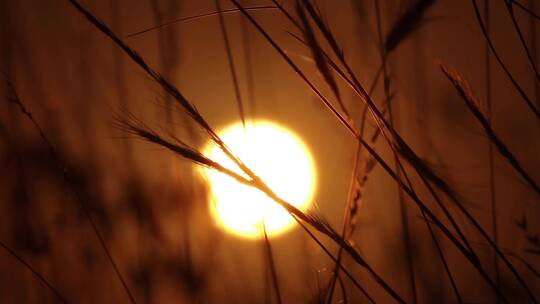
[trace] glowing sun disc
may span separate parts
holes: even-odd
[[[246,122],[245,129],[241,123],[237,123],[223,129],[218,134],[234,154],[238,157],[280,197],[303,211],[310,206],[315,189],[316,175],[314,163],[309,151],[300,138],[285,128],[269,121],[259,120],[252,122]],[[255,239],[263,237],[264,228],[269,236],[275,236],[289,230],[294,225],[294,220],[286,210],[263,193],[256,189],[240,183],[225,174],[206,168],[202,170],[209,183],[210,189],[209,201],[211,213],[216,223],[226,231],[240,237]],[[223,152],[215,143],[209,143],[203,151],[204,155],[226,167],[247,177]]]

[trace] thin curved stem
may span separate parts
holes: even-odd
[[[473,6],[476,19],[487,42],[489,46],[491,51],[499,64],[517,91],[531,111],[536,117],[540,121],[540,111],[535,107],[530,99],[501,59],[493,44],[484,24],[481,17],[478,5],[476,0],[471,0]]]
[[[158,30],[162,28],[170,26],[175,24],[180,23],[202,19],[213,16],[239,12],[239,9],[229,9],[225,10],[220,10],[213,12],[191,16],[183,17],[179,18],[154,26],[139,31],[124,35],[124,39],[130,38],[144,34],[151,31]],[[264,10],[272,10],[277,8],[274,6],[259,6],[255,7],[247,7],[244,9],[253,11]]]

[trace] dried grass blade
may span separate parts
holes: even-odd
[[[297,3],[296,9],[302,23],[303,27],[303,31],[302,31],[307,42],[307,44],[311,51],[317,67],[319,71],[323,76],[324,79],[333,92],[339,104],[341,109],[345,114],[346,116],[350,116],[346,108],[343,103],[337,83],[333,75],[328,66],[328,62],[325,58],[325,56],[308,19],[305,13],[304,8],[298,1]]]
[[[144,29],[139,31],[124,35],[124,38],[131,38],[152,31],[160,29],[179,23],[197,20],[203,18],[210,17],[222,14],[234,13],[240,11],[237,9],[229,9],[225,10],[220,10],[213,12],[191,16],[183,17],[172,20],[161,24]],[[263,10],[273,10],[278,8],[274,6],[257,6],[255,7],[246,7],[246,10],[254,11]]]
[[[440,65],[442,71],[453,85],[469,109],[484,129],[485,133],[498,150],[508,161],[516,171],[517,171],[530,183],[532,182],[531,186],[540,196],[540,190],[534,181],[521,166],[514,156],[506,146],[498,137],[494,132],[488,120],[480,110],[478,100],[474,97],[468,84],[455,72],[442,65]],[[522,277],[504,255],[500,249],[467,211],[460,205],[460,208],[478,230],[494,249],[513,274],[518,281],[526,291],[533,302],[537,303],[535,296],[526,284]]]
[[[534,105],[521,86],[514,77],[503,62],[493,44],[485,26],[482,20],[479,10],[478,5],[476,0],[471,0],[476,18],[477,21],[481,29],[482,33],[488,44],[490,49],[498,63],[504,71],[507,76],[526,104],[538,120],[540,120],[540,111]]]
[[[264,224],[264,220],[262,224],[263,228],[264,238],[264,243],[265,251],[268,263],[270,270],[272,281],[272,282],[276,296],[276,300],[278,304],[282,304],[282,298],[280,289],[279,284],[275,262],[273,255],[272,248],[270,241],[267,234],[265,222]]]
[[[303,6],[304,6],[327,41],[332,49],[340,60],[344,60],[344,54],[342,49],[335,38],[330,29],[321,17],[319,12],[313,6],[310,0],[296,0],[298,1],[302,1]]]
[[[510,3],[514,1],[511,1],[506,3],[506,7],[509,14],[511,18],[513,26],[517,33],[521,44],[525,52],[530,65],[533,71],[537,81],[536,85],[540,85],[540,75],[530,50],[529,49],[526,42],[525,43],[525,38],[516,18],[515,15],[512,4]]]
[[[533,18],[537,20],[540,20],[540,16],[538,15],[532,10],[526,7],[517,1],[513,1],[515,0],[509,2],[512,2],[510,3],[521,9],[528,14]]]
[[[446,76],[451,82],[471,112],[482,127],[488,138],[495,146],[500,154],[504,157],[516,172],[518,172],[539,197],[540,195],[540,187],[536,182],[521,164],[505,143],[500,138],[493,129],[489,121],[480,108],[478,100],[473,96],[469,86],[458,74],[441,65],[441,69]]]
[[[9,254],[13,257],[20,263],[25,266],[28,270],[32,272],[33,275],[37,278],[53,293],[60,303],[68,303],[66,299],[62,296],[58,290],[52,286],[52,284],[48,282],[49,281],[35,269],[20,256],[5,244],[1,241],[0,242],[0,246]]]
[[[243,103],[238,80],[232,52],[226,25],[223,14],[218,14],[220,26],[221,31],[226,51],[229,68],[233,84],[235,95],[240,116],[242,123],[245,129],[245,116]],[[222,11],[221,10],[220,0],[214,0],[215,4],[218,11]]]

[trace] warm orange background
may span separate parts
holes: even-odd
[[[0,0],[0,69],[12,79],[26,105],[77,176],[81,187],[93,203],[92,210],[118,264],[141,303],[198,302],[264,302],[264,268],[262,243],[242,241],[216,230],[207,215],[204,188],[190,163],[150,144],[128,138],[113,126],[114,116],[124,107],[155,128],[173,128],[180,137],[198,147],[208,139],[176,109],[169,121],[162,91],[108,40],[65,1]],[[438,67],[440,61],[458,70],[470,83],[477,96],[485,103],[484,40],[474,17],[470,1],[439,1],[429,12],[425,25],[397,49],[390,59],[396,123],[404,138],[455,187],[487,231],[491,231],[487,176],[487,139]],[[124,303],[127,299],[79,207],[54,169],[37,133],[12,104],[0,103],[0,125],[7,144],[1,149],[0,200],[0,237],[23,255],[74,303]],[[314,154],[318,172],[317,207],[336,228],[341,224],[355,145],[350,135],[322,105],[263,38],[235,12],[225,16],[249,118],[263,117],[283,124],[301,136]],[[217,17],[208,17],[171,26],[124,40],[181,90],[216,129],[239,119]],[[360,212],[355,244],[361,253],[407,301],[411,297],[404,261],[402,234],[396,184],[378,167],[371,175]],[[375,24],[372,1],[325,1],[318,4],[362,82],[369,87],[380,62],[376,47]],[[496,63],[492,60],[493,125],[536,180],[540,180],[538,124]],[[329,277],[330,261],[298,228],[273,242],[285,303],[305,302],[317,292],[317,276],[323,285]],[[213,1],[83,1],[118,34],[128,34],[165,21],[215,11]],[[528,245],[513,221],[528,213],[532,231],[540,231],[536,218],[540,210],[537,199],[505,161],[496,156],[496,186],[501,247],[521,254]],[[423,303],[454,302],[452,291],[417,208],[408,201],[408,218],[411,225],[419,301]],[[496,47],[515,76],[531,96],[535,96],[534,79],[502,1],[492,2],[491,29]],[[50,293],[10,256],[0,251],[0,303],[41,303],[53,300]],[[313,64],[301,58],[311,53],[285,32],[293,27],[275,10],[252,13],[318,86],[326,87]],[[474,269],[446,242],[442,243],[466,302],[489,303],[494,299]],[[401,14],[406,1],[381,1],[385,30]],[[369,291],[382,302],[391,301],[359,267],[347,262]],[[356,120],[364,105],[345,85],[340,89]],[[505,288],[518,303],[523,292],[505,268],[503,275]],[[254,86],[249,91],[246,73],[244,35],[248,36]],[[27,182],[22,187],[15,177],[19,176],[13,150],[20,154]],[[530,21],[520,10],[516,11],[523,29],[529,38]],[[538,281],[519,265],[532,290],[540,291]],[[25,188],[29,198],[18,202],[11,193],[18,187]],[[393,160],[386,145],[380,140],[377,147],[388,160]],[[463,225],[471,240],[480,240],[470,227]],[[349,286],[351,299],[362,299],[357,290]],[[479,249],[488,266],[492,253]],[[269,4],[263,1],[243,1],[248,6]],[[382,104],[381,85],[373,97]],[[528,256],[528,261],[537,266],[538,256]],[[201,279],[189,277],[189,273],[201,274]]]

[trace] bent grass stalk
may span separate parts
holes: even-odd
[[[346,240],[321,218],[301,212],[289,203],[281,199],[253,172],[238,159],[234,155],[197,110],[173,85],[148,65],[135,51],[130,48],[104,24],[76,1],[69,0],[74,7],[85,16],[88,20],[117,45],[159,85],[171,96],[175,99],[188,116],[196,122],[224,152],[227,156],[233,160],[248,177],[240,176],[231,176],[240,182],[260,190],[285,208],[301,225],[305,223],[329,237],[352,257],[354,261],[368,271],[376,282],[391,296],[398,302],[404,302],[401,298],[370,266]],[[364,89],[344,59],[344,55],[326,26],[319,23],[315,9],[311,8],[308,12],[323,34],[348,75],[344,80],[351,83],[353,88],[366,104],[365,109],[370,111],[380,131],[389,144],[398,162],[396,169],[404,171],[404,178],[408,181],[403,165],[399,161],[398,153],[412,166],[441,207],[444,207],[431,186],[432,184],[452,199],[475,227],[487,239],[489,244],[496,249],[498,255],[503,255],[483,232],[482,228],[460,203],[458,198],[449,185],[435,173],[407,144],[375,105],[370,96]],[[457,239],[416,194],[411,184],[405,184],[400,177],[361,136],[346,113],[342,114],[332,104],[310,81],[306,76],[241,5],[237,1],[232,0],[242,14],[251,22],[327,107],[347,129],[359,143],[383,168],[397,183],[398,185],[443,233],[480,273],[485,280],[493,287],[493,283],[483,269],[481,264],[465,238],[460,234],[461,242]],[[170,150],[197,163],[219,170],[219,164],[213,163],[200,154],[200,152],[179,141],[175,144],[168,141],[138,122],[129,119],[119,124],[127,131]],[[535,302],[529,290],[511,264],[505,262]],[[496,287],[494,288],[504,302],[508,302]],[[452,223],[458,233],[458,226]],[[343,269],[338,261],[338,269]],[[320,243],[313,235],[315,242]],[[235,172],[227,172],[231,175]]]
[[[432,183],[441,190],[455,202],[459,209],[466,217],[469,221],[494,248],[503,259],[508,267],[516,278],[525,289],[533,301],[536,301],[531,291],[525,284],[519,273],[515,269],[502,255],[500,251],[474,217],[461,205],[460,201],[452,189],[427,166],[406,143],[400,135],[389,124],[374,104],[370,97],[358,82],[352,71],[344,60],[340,60],[351,76],[356,86],[359,90],[359,94],[368,105],[371,112],[379,128],[389,143],[391,143],[390,147],[397,150],[411,165],[421,178],[423,183],[449,218],[457,231],[460,232],[459,228],[452,219],[450,214],[437,196],[430,183]],[[313,85],[290,59],[286,54],[250,15],[247,11],[242,11],[245,15],[293,69],[305,82],[308,86],[349,131],[358,139],[358,136],[354,128],[349,123]],[[496,286],[485,271],[474,251],[462,233],[460,233],[462,241],[466,244],[469,250],[465,250],[449,233],[444,225],[437,226],[442,229],[445,234],[478,271],[494,291],[502,297],[501,291]],[[418,197],[413,197],[414,203],[420,203],[423,210],[428,210]],[[396,179],[395,173],[387,166],[383,166],[393,179]],[[367,143],[360,138],[366,146],[368,150],[373,155],[374,151],[367,146]],[[388,130],[395,141],[391,141],[385,131]],[[415,194],[410,189],[406,189],[407,194],[411,196]],[[339,50],[334,49],[337,57],[340,58]],[[238,8],[242,8],[236,1],[232,0]],[[435,217],[433,213],[425,212],[431,217]],[[380,162],[384,161],[380,157],[375,158]],[[501,298],[506,302],[508,300]],[[402,187],[406,186],[402,183]]]
[[[69,0],[70,3],[88,20],[98,29],[112,40],[117,45],[158,84],[177,101],[186,114],[194,120],[200,127],[204,129],[215,143],[221,148],[224,153],[238,165],[241,170],[251,178],[249,180],[235,173],[230,175],[238,181],[242,183],[259,189],[275,201],[284,207],[287,211],[329,237],[337,244],[343,244],[346,250],[357,263],[365,268],[379,285],[397,301],[401,303],[405,303],[402,299],[375,271],[358,253],[355,249],[348,244],[328,225],[302,212],[294,206],[278,197],[267,185],[240,160],[236,157],[195,108],[178,90],[178,89],[150,67],[136,52],[129,47],[101,21],[91,13],[76,0]],[[172,144],[164,140],[156,134],[139,128],[135,130],[138,136],[146,135],[150,137],[152,142],[162,145],[188,158],[200,163],[209,164],[208,160],[194,150],[187,147],[180,147]],[[244,14],[246,12],[240,8]],[[238,2],[234,3],[239,6]]]

